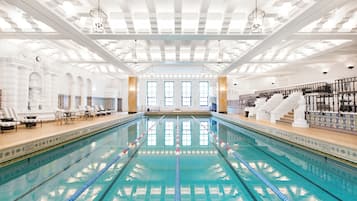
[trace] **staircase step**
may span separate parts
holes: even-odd
[[[294,118],[294,115],[285,115],[282,117],[290,118]]]
[[[290,121],[285,120],[279,119],[281,120],[277,120],[276,122],[282,124],[286,124],[290,125],[293,123]]]
[[[294,120],[294,118],[287,117],[283,116],[285,117],[280,118],[280,120],[290,121],[293,122]]]

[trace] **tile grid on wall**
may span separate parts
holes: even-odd
[[[350,131],[355,134],[357,135],[357,114],[345,114],[322,112],[309,112],[306,114],[306,118],[309,124],[313,126],[324,127],[335,129]]]
[[[55,135],[56,136],[47,137],[27,143],[22,144],[15,146],[3,149],[0,150],[0,163],[4,163],[33,153],[39,151],[47,149],[59,144],[63,144],[64,143],[69,142],[75,139],[80,139],[80,138],[95,134],[95,132],[100,130],[114,126],[123,124],[136,119],[143,115],[142,113],[136,113],[138,114],[128,116],[123,118],[113,120],[106,122],[96,124],[88,127],[76,129],[76,130],[66,132]]]
[[[231,117],[223,114],[213,113],[211,114],[216,117],[230,122],[234,124],[239,124],[252,129],[257,130],[281,139],[286,140],[299,145],[324,153],[355,163],[357,163],[357,149],[350,148],[320,140],[305,136],[302,136],[296,133],[285,131],[278,129],[269,127],[248,122],[243,121],[237,118]]]

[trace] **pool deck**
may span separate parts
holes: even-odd
[[[316,151],[320,152],[351,162],[355,165],[357,164],[357,134],[351,134],[316,128],[296,128],[291,126],[287,124],[276,124],[265,121],[259,121],[252,118],[248,118],[241,115],[233,114],[224,114],[212,113],[212,115],[229,121],[236,124],[245,126],[245,127],[262,132],[276,138],[288,141],[301,146],[316,150]]]
[[[41,128],[41,123],[38,123],[36,127],[26,128],[25,125],[19,125],[16,132],[16,129],[5,131],[0,134],[0,166],[6,165],[9,161],[26,156],[35,152],[53,147],[59,144],[67,143],[76,139],[88,136],[99,130],[128,122],[137,118],[144,114],[140,113],[130,115],[123,113],[114,113],[114,114],[106,116],[84,119],[77,119],[71,122],[67,122],[66,124],[60,124],[57,122],[44,122]]]
[[[84,137],[98,130],[127,122],[135,119],[144,114],[142,113],[131,115],[120,113],[107,116],[99,117],[92,119],[78,119],[71,123],[61,125],[56,122],[49,122],[43,123],[42,128],[39,123],[36,127],[31,128],[27,128],[23,125],[19,126],[17,131],[11,130],[0,134],[0,167],[15,159],[27,157],[31,154],[48,148]],[[341,159],[357,164],[357,134],[350,134],[339,132],[315,128],[295,128],[291,126],[282,124],[275,124],[265,121],[259,121],[239,115],[231,114],[226,114],[212,113],[212,115],[246,127],[255,130],[262,132],[271,136],[297,144],[337,158]]]

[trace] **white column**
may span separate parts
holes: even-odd
[[[294,121],[292,125],[294,127],[308,128],[309,126],[305,118],[305,112],[306,106],[305,99],[303,95],[301,95],[299,101],[298,100],[298,105],[294,110]]]
[[[3,72],[2,74],[1,72],[2,77],[1,78],[3,81],[3,90],[2,95],[4,99],[3,103],[3,107],[12,107],[17,108],[17,104],[18,94],[17,90],[18,82],[18,70],[17,66],[13,65],[14,64],[5,63],[5,68]]]
[[[55,74],[51,74],[51,99],[50,97],[51,101],[51,106],[50,110],[53,111],[57,109],[58,105],[58,87],[57,89],[58,83],[58,78]]]
[[[18,74],[17,93],[17,98],[18,96],[17,102],[17,106],[16,111],[19,113],[24,113],[28,111],[28,107],[27,109],[29,98],[29,78],[30,70],[27,68],[23,66],[18,66]]]
[[[46,71],[44,73],[43,85],[43,89],[42,98],[43,96],[41,103],[43,112],[44,111],[51,111],[52,105],[52,84],[53,86],[52,80],[52,76],[50,72]]]

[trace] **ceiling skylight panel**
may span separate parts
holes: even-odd
[[[248,68],[247,73],[253,73],[254,72],[256,68],[256,64],[254,65],[250,65]]]
[[[240,67],[239,72],[241,73],[245,73],[246,72],[248,68],[248,64],[244,64]]]
[[[230,54],[227,53],[223,53],[223,60],[224,62],[231,61],[231,59],[232,59]]]
[[[285,49],[280,50],[275,59],[278,60],[283,60],[286,56],[288,53],[288,52],[287,48],[283,48]]]
[[[222,27],[222,23],[223,15],[222,13],[208,13],[207,16],[205,28],[205,32],[216,33],[220,32]]]
[[[22,28],[22,31],[28,32],[32,32],[33,30],[31,24],[27,22],[27,21],[24,17],[22,12],[18,11],[19,12],[14,11],[13,12],[9,12],[9,15],[11,18],[17,25],[21,30]]]
[[[245,29],[247,22],[247,17],[246,13],[238,12],[240,13],[233,13],[232,16],[229,26],[228,31],[230,33],[241,32]]]
[[[348,21],[343,24],[340,30],[342,32],[350,32],[352,29],[357,28],[357,12],[355,12],[349,19]]]
[[[113,32],[126,33],[128,30],[127,25],[125,19],[124,13],[115,12],[111,12],[109,15],[108,23],[111,28]]]
[[[148,60],[146,50],[143,48],[138,48],[137,51],[136,56],[137,54],[137,59],[140,61],[146,61]]]
[[[180,52],[180,60],[183,61],[188,61],[190,60],[190,56],[191,48],[187,47],[181,47]]]
[[[198,13],[182,13],[182,23],[181,21],[182,27],[182,32],[189,33],[196,33],[198,28],[198,23],[199,17]]]
[[[316,28],[320,20],[316,20],[314,21],[300,30],[299,32],[312,32],[314,28]]]
[[[113,65],[109,65],[108,68],[109,72],[113,73],[117,72],[116,71]]]
[[[32,19],[38,26],[41,30],[43,32],[55,32],[55,30],[50,27],[42,22],[34,19]]]
[[[107,66],[101,65],[100,67],[100,71],[104,73],[107,73],[108,71],[106,67]]]
[[[262,60],[264,55],[263,54],[259,54],[256,56],[251,60],[257,61]]]
[[[152,61],[161,61],[161,52],[159,47],[151,47],[150,49],[150,53]]]
[[[169,61],[175,61],[176,59],[176,51],[175,47],[167,46],[169,47],[165,47],[165,59]]]
[[[174,11],[175,0],[154,0],[156,8],[156,12],[160,13],[164,12],[168,12],[173,13]]]
[[[134,13],[133,18],[133,22],[134,28],[137,33],[150,33],[151,31],[151,27],[150,22],[149,13]]]
[[[199,11],[201,6],[206,0],[182,0],[182,12],[185,13],[193,13]]]
[[[127,54],[123,55],[123,59],[126,61],[133,61],[134,59],[132,52],[128,52]]]
[[[219,49],[217,48],[210,48],[209,51],[208,57],[208,61],[218,61],[219,53]]]
[[[194,56],[194,60],[197,61],[203,61],[204,59],[205,52],[206,48],[204,47],[196,47],[195,49]]]
[[[69,17],[74,16],[76,13],[76,9],[74,5],[73,5],[71,1],[64,1],[61,6],[61,7],[63,10],[66,16]]]
[[[0,28],[4,31],[10,31],[8,30],[12,28],[12,27],[9,23],[2,18],[0,16]]]
[[[175,28],[174,15],[174,13],[158,13],[157,16],[158,29],[160,33],[173,33]]]
[[[291,2],[284,2],[279,8],[279,12],[278,12],[282,17],[286,18],[290,17],[288,16],[291,15],[293,9],[293,5],[292,7]]]
[[[335,10],[330,18],[328,18],[328,19],[323,25],[321,30],[320,31],[324,32],[328,32],[335,28],[337,24],[338,23],[339,23],[344,16],[343,10],[342,9],[338,9],[336,10]]]

